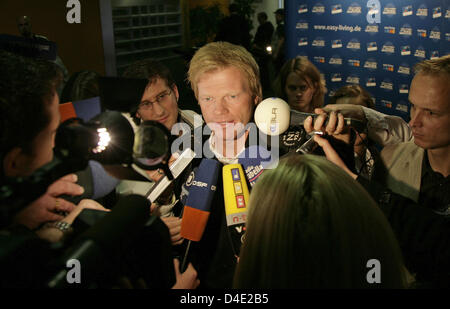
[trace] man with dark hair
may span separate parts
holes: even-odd
[[[30,175],[36,170],[53,159],[53,150],[55,134],[59,124],[59,100],[56,90],[61,80],[61,74],[53,64],[43,61],[34,61],[5,52],[0,52],[0,145],[1,165],[0,182],[12,177],[22,177]],[[55,212],[62,211],[72,211],[75,205],[59,197],[60,194],[78,195],[83,192],[83,188],[75,184],[76,179],[72,175],[56,182],[49,189],[46,194],[25,208],[15,216],[15,221],[24,225],[31,229],[35,229],[44,222],[62,220],[62,216]]]
[[[285,40],[284,9],[279,8],[274,12],[276,20],[277,26],[274,34],[273,43],[273,59],[276,73],[280,70],[283,65],[285,61]]]
[[[170,131],[173,125],[177,122],[178,114],[178,106],[179,94],[177,86],[168,68],[158,61],[150,59],[146,59],[136,62],[127,67],[122,77],[131,78],[135,78],[148,79],[149,82],[142,97],[141,102],[138,106],[133,106],[130,113],[137,124],[142,120],[152,120],[157,121],[164,125]]]
[[[32,28],[31,19],[29,16],[19,16],[17,19],[17,25],[19,32],[21,36],[29,39],[38,40],[42,40],[49,41],[49,39],[45,36],[36,34],[32,32]],[[53,62],[60,68],[63,74],[63,83],[67,82],[69,78],[69,73],[61,58],[60,58],[58,54],[57,53],[56,58]],[[62,91],[62,87],[59,87],[58,92]],[[59,86],[62,86],[62,82],[61,85]]]
[[[246,18],[239,13],[239,7],[235,3],[229,4],[229,9],[230,15],[226,17],[220,22],[218,32],[216,36],[214,42],[222,41],[227,42],[245,47],[248,50],[250,47],[250,30],[249,23]]]
[[[266,12],[259,12],[257,17],[259,24],[253,43],[252,48],[252,53],[260,68],[261,79],[261,83],[264,91],[269,92],[271,87],[270,83],[269,68],[269,62],[271,58],[269,51],[267,49],[271,44],[274,28],[271,22],[267,20],[268,18]]]
[[[265,12],[262,12],[258,13],[257,17],[259,24],[253,43],[255,45],[259,48],[265,50],[267,46],[269,46],[271,43],[272,36],[274,31],[274,28],[272,24],[268,19],[267,15]]]
[[[190,110],[182,110],[178,108],[179,94],[178,88],[168,68],[160,62],[152,59],[144,59],[133,63],[127,67],[122,77],[131,78],[147,79],[148,83],[138,106],[130,106],[130,114],[137,125],[142,121],[153,120],[162,124],[171,132],[174,125],[179,122],[185,122],[190,123],[193,127],[196,113]],[[172,240],[174,244],[180,244],[182,241],[179,231],[181,224],[181,219],[172,215],[178,215],[181,210],[178,206],[178,197],[181,191],[181,184],[177,179],[174,185],[171,186],[164,192],[153,206],[161,216],[166,225],[173,231]],[[130,183],[127,181],[123,181],[118,188],[119,192],[140,192],[136,182]],[[147,171],[147,173],[152,180],[156,182],[163,176],[163,172],[159,169],[156,171]],[[143,194],[147,193],[151,183],[141,184]],[[173,155],[169,162],[170,163],[176,159]]]
[[[450,54],[433,60],[424,60],[415,66],[415,75],[411,83],[409,94],[409,100],[411,104],[411,119],[408,126],[400,117],[386,115],[364,107],[346,104],[329,105],[323,110],[330,113],[326,130],[330,135],[342,132],[343,116],[357,118],[368,122],[368,137],[385,146],[381,153],[382,164],[377,164],[373,179],[377,180],[391,191],[414,202],[415,206],[405,206],[384,193],[380,198],[378,203],[387,205],[387,216],[399,239],[408,269],[417,274],[416,279],[423,284],[438,287],[448,287],[450,283],[448,267],[448,238],[442,237],[448,229],[450,213],[450,189],[449,185],[450,163],[450,87]],[[321,116],[312,125],[312,119],[305,121],[305,128],[308,132],[321,129],[325,117]],[[336,116],[338,110],[341,115]]]

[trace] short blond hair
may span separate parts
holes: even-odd
[[[213,42],[204,46],[197,51],[190,62],[187,78],[197,99],[198,96],[198,81],[201,75],[205,73],[223,69],[231,66],[240,70],[248,82],[253,98],[258,97],[258,103],[262,98],[262,89],[260,81],[260,77],[259,68],[255,60],[249,52],[244,47],[225,42]]]
[[[449,78],[450,76],[450,55],[446,55],[435,59],[429,60],[425,60],[418,63],[414,66],[414,70],[415,74],[420,74],[418,73],[430,75],[446,74]]]

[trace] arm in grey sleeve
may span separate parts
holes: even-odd
[[[367,120],[368,132],[369,138],[384,147],[385,146],[402,142],[406,142],[412,140],[413,136],[411,130],[409,126],[401,117],[390,115],[385,114],[366,107],[362,107],[364,113]]]

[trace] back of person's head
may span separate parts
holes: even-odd
[[[401,251],[388,221],[367,192],[354,180],[339,168],[328,161],[324,157],[309,155],[294,155],[280,160],[277,168],[265,171],[251,192],[245,238],[241,249],[240,258],[235,275],[234,287],[239,288],[405,288],[405,279]],[[373,267],[368,268],[367,263],[374,258],[381,263],[381,283],[368,284],[367,275]]]
[[[361,105],[370,108],[375,109],[375,105],[373,99],[373,98],[369,92],[361,86],[356,84],[347,85],[342,87],[338,89],[335,93],[329,100],[329,104],[348,104]]]
[[[254,58],[244,47],[225,42],[213,42],[201,47],[194,55],[190,63],[188,74],[188,79],[196,97],[198,96],[198,90],[197,83],[202,74],[224,69],[228,67],[234,67],[240,70],[240,71],[248,81],[253,98],[259,97],[259,102],[262,98],[262,89],[260,81],[260,77],[259,68]]]
[[[414,70],[415,74],[422,74],[436,76],[442,75],[448,78],[450,77],[450,54],[445,56],[429,60],[425,60],[418,63],[414,66]]]
[[[312,104],[313,108],[321,107],[324,103],[324,96],[327,91],[324,79],[315,65],[309,61],[306,57],[302,56],[298,56],[294,58],[289,60],[284,64],[279,73],[274,83],[274,90],[277,96],[287,101],[287,95],[285,91],[286,81],[290,73],[294,72],[307,83],[311,87],[316,87],[316,91],[313,96],[312,100]]]
[[[152,59],[148,58],[146,59],[140,60],[133,63],[128,66],[123,73],[122,76],[126,78],[131,78],[148,79],[150,84],[154,82],[158,78],[164,80],[170,88],[174,88],[175,82],[170,71],[164,64],[159,61]]]
[[[230,14],[234,13],[238,13],[239,12],[239,8],[237,4],[233,3],[232,2],[229,6],[229,10]]]
[[[267,14],[264,12],[259,12],[257,16],[258,20],[261,20],[263,22],[267,20],[268,18]]]
[[[99,86],[98,79],[100,76],[100,74],[94,71],[86,70],[82,70],[84,71],[77,72],[73,74],[65,85],[61,97],[61,102],[73,102],[99,96]]]
[[[59,69],[52,63],[42,60],[34,60],[15,55],[7,52],[0,51],[0,153],[3,166],[3,156],[7,154],[12,148],[18,147],[26,153],[33,154],[33,142],[36,137],[42,130],[48,126],[50,119],[48,108],[57,89],[62,81],[62,76]]]

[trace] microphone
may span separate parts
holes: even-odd
[[[193,180],[188,179],[186,184],[190,185],[189,192],[184,208],[180,233],[182,237],[194,241],[199,241],[203,234],[210,213],[211,203],[216,190],[217,181],[221,164],[217,161],[212,159],[202,159],[202,160],[196,172]]]
[[[238,157],[238,163],[241,164],[251,188],[252,188],[265,169],[271,166],[272,164],[271,152],[265,148],[259,145],[252,145],[245,149]]]
[[[242,238],[245,232],[245,225],[247,217],[247,206],[249,202],[249,191],[245,179],[245,175],[241,164],[231,164],[223,166],[223,177],[224,197],[226,217],[226,220],[232,244],[236,257],[238,257],[240,248],[243,238]]]
[[[96,161],[90,160],[88,164],[91,169],[92,174],[93,186],[93,192],[92,199],[97,199],[105,196],[115,189],[115,187],[119,184],[120,180],[114,177],[107,173],[101,164]]]
[[[282,99],[272,97],[264,100],[257,105],[254,115],[255,122],[258,128],[264,133],[268,135],[279,135],[287,131],[290,126],[302,126],[307,117],[312,116],[314,120],[319,116],[318,114],[298,112],[290,109],[289,105]],[[364,122],[350,118],[344,118],[345,125],[354,127],[359,132],[363,132],[365,128]],[[327,124],[328,118],[325,123]]]
[[[217,161],[212,159],[202,159],[202,160],[193,178],[191,176],[187,181],[187,185],[190,185],[189,192],[183,212],[180,234],[182,237],[189,240],[187,248],[181,266],[181,272],[184,272],[186,261],[190,246],[191,241],[199,241],[202,237],[205,228],[209,217],[212,200],[216,191],[218,178],[221,164]]]

